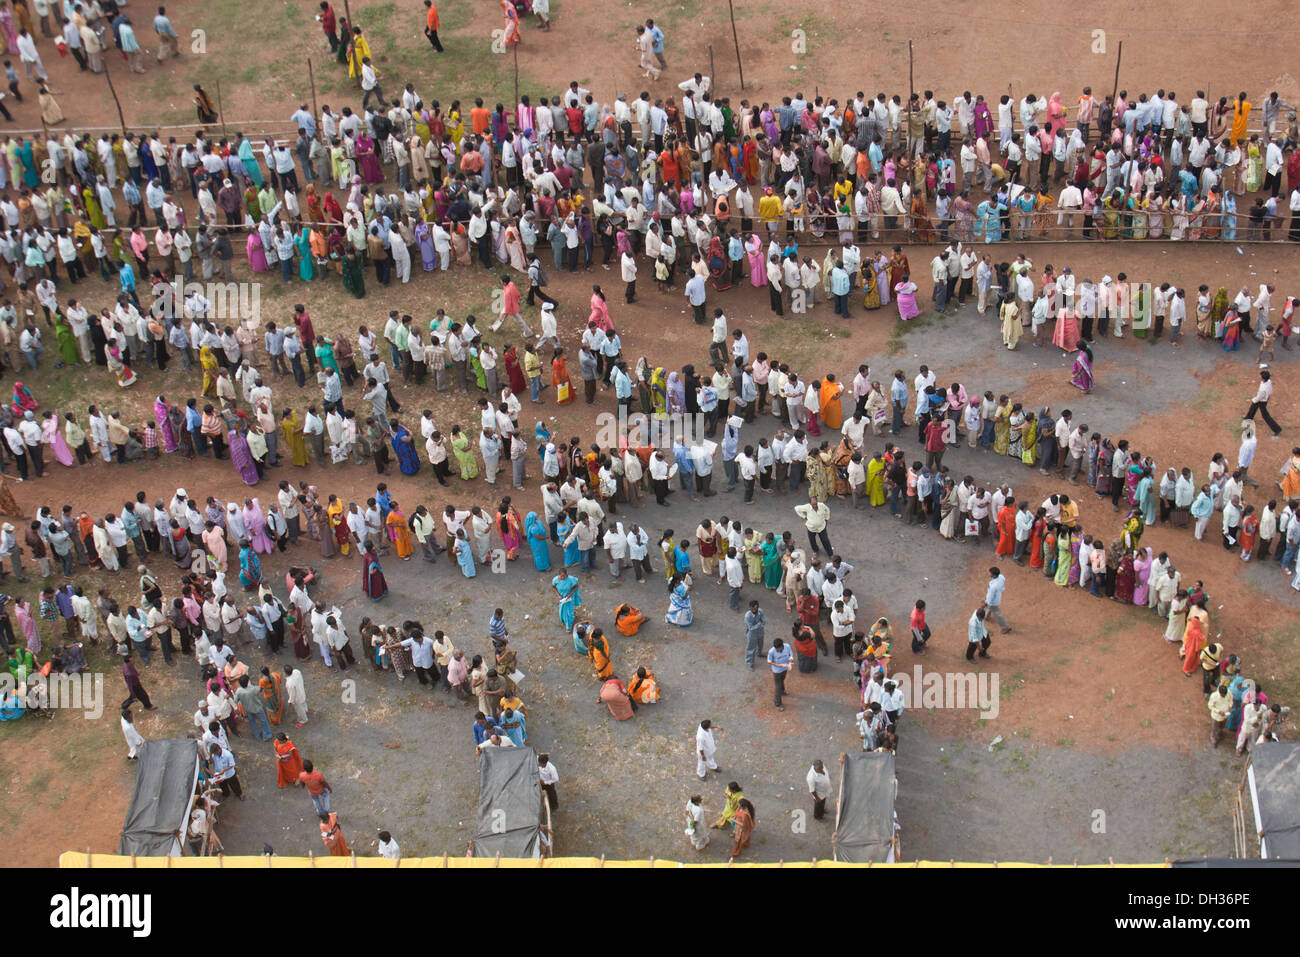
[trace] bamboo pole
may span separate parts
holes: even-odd
[[[733,0],[728,0],[729,14],[733,36],[733,42],[735,47],[740,83],[740,88],[743,92],[745,88],[743,73],[743,65],[741,58],[735,21]]]

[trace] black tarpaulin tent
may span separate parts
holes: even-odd
[[[1254,813],[1256,830],[1260,841],[1260,858],[1300,860],[1300,744],[1293,742],[1266,742],[1253,746],[1247,775]]]
[[[895,757],[892,752],[858,752],[841,755],[839,796],[837,800],[836,825],[832,839],[833,859],[839,862],[889,862],[894,860],[894,805],[896,792]]]
[[[476,829],[471,844],[471,855],[475,857],[534,858],[550,854],[549,825],[542,817],[549,809],[544,810],[536,752],[530,747],[517,748],[485,748],[480,757],[480,794]]]
[[[180,856],[182,852],[182,836],[186,829],[199,771],[199,761],[195,739],[147,740],[139,753],[135,788],[128,807],[119,845],[119,853],[143,856]]]

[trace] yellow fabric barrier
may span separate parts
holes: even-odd
[[[863,865],[828,861],[764,862],[682,862],[658,859],[625,861],[583,857],[536,860],[473,858],[462,856],[403,858],[397,861],[374,857],[293,857],[271,856],[183,857],[138,857],[65,851],[59,858],[59,868],[76,869],[103,868],[177,869],[232,868],[308,868],[329,869],[370,868],[442,868],[465,869],[522,868],[741,868],[828,869],[869,867],[887,869],[954,868],[1166,868],[1170,862],[1123,864],[1111,862],[1099,864],[1014,862],[969,862],[921,861]]]

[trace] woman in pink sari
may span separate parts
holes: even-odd
[[[246,499],[242,513],[247,537],[256,552],[264,554],[270,554],[275,546],[266,530],[266,523],[264,514],[260,507],[258,499]]]
[[[177,451],[179,443],[170,421],[170,414],[171,406],[161,394],[156,397],[154,408],[155,416],[159,431],[162,437],[164,450],[169,453]]]
[[[227,571],[228,551],[225,530],[214,522],[208,521],[200,537],[207,552],[214,560],[218,569]]]
[[[609,317],[605,294],[597,283],[594,287],[590,302],[591,306],[591,311],[588,318],[588,322],[595,322],[600,329],[607,333],[613,331],[614,327]]]
[[[498,507],[497,528],[505,547],[508,560],[515,560],[523,543],[522,527],[517,512],[511,505],[504,503]]]
[[[246,245],[247,256],[250,266],[254,272],[268,271],[268,264],[257,229],[249,233]]]
[[[1053,136],[1065,126],[1065,110],[1061,93],[1058,91],[1053,93],[1049,99],[1047,110],[1047,130]],[[1119,126],[1119,111],[1116,109],[1116,126]]]
[[[751,233],[746,243],[746,250],[750,268],[751,285],[756,288],[762,288],[767,285],[766,272],[766,263],[763,253],[763,245],[761,239],[755,234]]]
[[[44,438],[44,443],[48,445],[59,463],[65,466],[70,467],[74,465],[74,457],[65,439],[59,426],[60,422],[58,415],[53,412],[47,412],[44,417],[42,427]]]
[[[367,133],[363,132],[356,137],[355,146],[355,151],[361,174],[367,184],[377,184],[383,182],[384,177],[382,169],[376,154],[374,141]]]

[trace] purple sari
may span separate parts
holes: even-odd
[[[156,422],[163,439],[164,451],[169,453],[177,451],[179,444],[170,422],[168,405],[159,397],[155,402],[154,410]]]
[[[269,554],[273,551],[274,545],[266,530],[265,518],[258,502],[255,498],[250,505],[245,506],[242,513],[247,537],[256,552],[265,554]]]
[[[255,485],[259,480],[259,475],[255,463],[244,434],[237,430],[228,433],[228,440],[231,463],[246,485]]]

